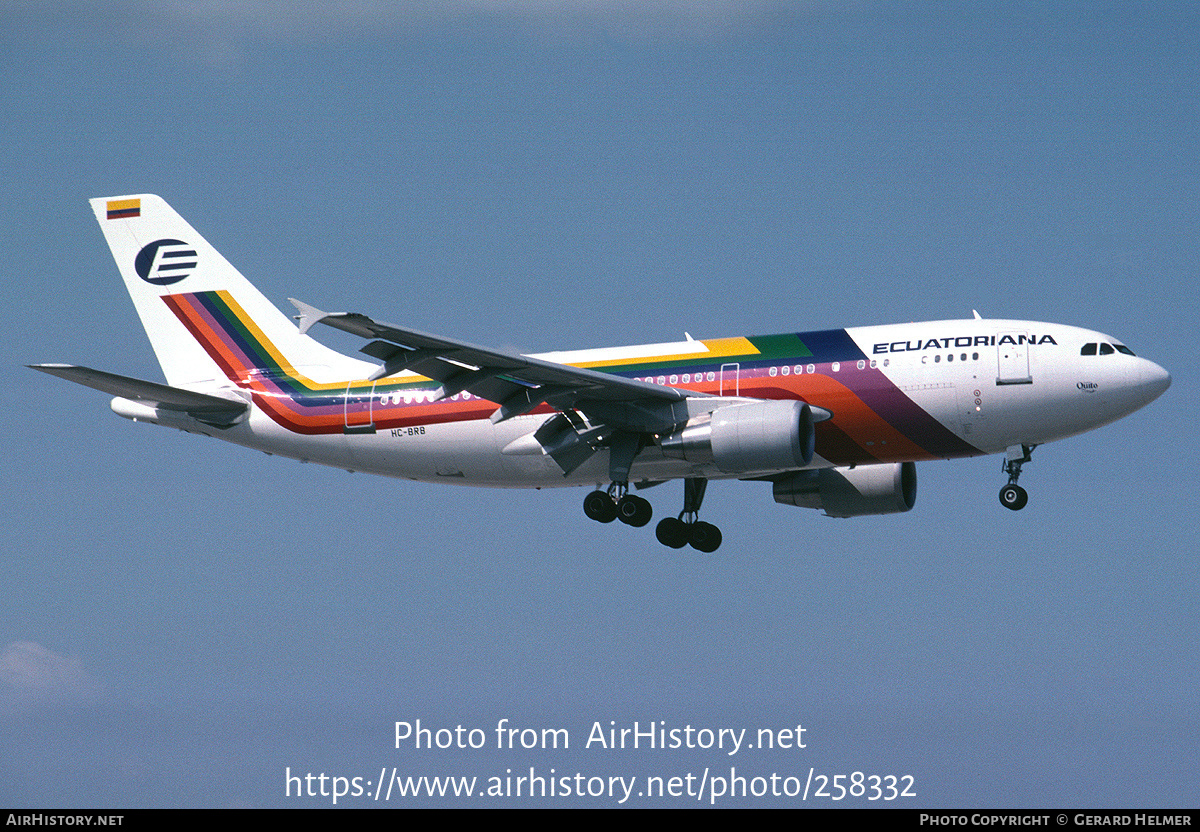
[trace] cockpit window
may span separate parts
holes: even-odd
[[[1098,343],[1086,343],[1081,349],[1080,354],[1084,356],[1105,355],[1111,355],[1118,352],[1125,355],[1134,356],[1133,351],[1126,346],[1120,344]]]

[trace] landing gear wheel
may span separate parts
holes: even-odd
[[[1011,510],[1016,511],[1021,509],[1028,503],[1028,495],[1025,489],[1018,485],[1009,483],[1002,488],[999,493],[999,500],[1003,506]]]
[[[667,517],[656,526],[656,537],[661,544],[674,549],[680,549],[688,544],[690,531],[688,525],[673,517]]]
[[[623,522],[634,527],[645,526],[651,519],[653,512],[651,504],[643,498],[634,495],[626,494],[616,503],[616,516]]]
[[[689,542],[693,548],[706,553],[714,552],[720,545],[722,541],[722,536],[719,530],[715,525],[700,521],[691,524],[689,532]]]
[[[586,496],[584,502],[584,512],[590,518],[602,523],[612,522],[617,516],[617,505],[605,491],[596,490]]]
[[[999,500],[1004,507],[1014,511],[1022,509],[1028,503],[1028,493],[1017,484],[1024,463],[1031,461],[1031,454],[1038,445],[1028,445],[1023,444],[1007,447],[1005,460],[1001,469],[1009,476],[1008,483],[999,491]]]

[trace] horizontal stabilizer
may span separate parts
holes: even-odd
[[[28,367],[107,393],[147,404],[160,409],[186,413],[208,424],[219,425],[231,425],[247,410],[247,403],[200,393],[157,383],[100,371],[83,366],[60,364],[36,364]]]

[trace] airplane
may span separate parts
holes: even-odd
[[[682,511],[657,523],[656,537],[664,546],[714,552],[723,540],[719,528],[698,518],[708,483],[715,478],[769,482],[776,502],[842,517],[906,512],[916,503],[916,461],[1004,454],[1001,505],[1019,511],[1029,498],[1017,480],[1036,446],[1109,424],[1152,402],[1170,386],[1170,374],[1106,334],[1070,326],[1016,320],[964,319],[702,340],[528,355],[498,350],[382,322],[358,313],[329,313],[296,299],[294,324],[158,195],[93,198],[90,202],[166,378],[166,385],[75,365],[35,364],[31,368],[109,393],[117,415],[217,438],[304,461],[418,481],[509,488],[596,485],[584,500],[584,513],[593,520],[645,526],[654,513],[649,501],[631,491],[681,478],[685,486]],[[334,351],[308,334],[318,323],[361,337],[366,361]]]

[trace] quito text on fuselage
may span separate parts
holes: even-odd
[[[816,508],[837,517],[908,511],[915,503],[916,461],[1003,453],[1008,481],[999,493],[1003,506],[1020,510],[1028,496],[1017,480],[1034,447],[1110,423],[1150,403],[1170,386],[1170,374],[1103,333],[1057,324],[979,318],[702,340],[524,356],[384,323],[356,313],[328,313],[296,300],[298,326],[276,308],[160,197],[138,194],[90,202],[167,379],[164,385],[74,365],[40,364],[34,368],[113,394],[112,410],[128,418],[183,429],[289,457],[354,470],[429,482],[528,488],[597,484],[583,504],[589,518],[643,526],[652,518],[651,504],[628,488],[684,480],[683,511],[658,523],[657,538],[667,546],[714,551],[722,540],[719,529],[697,517],[709,479],[768,480],[779,503]],[[365,338],[365,361],[329,349],[307,334],[318,323]]]

